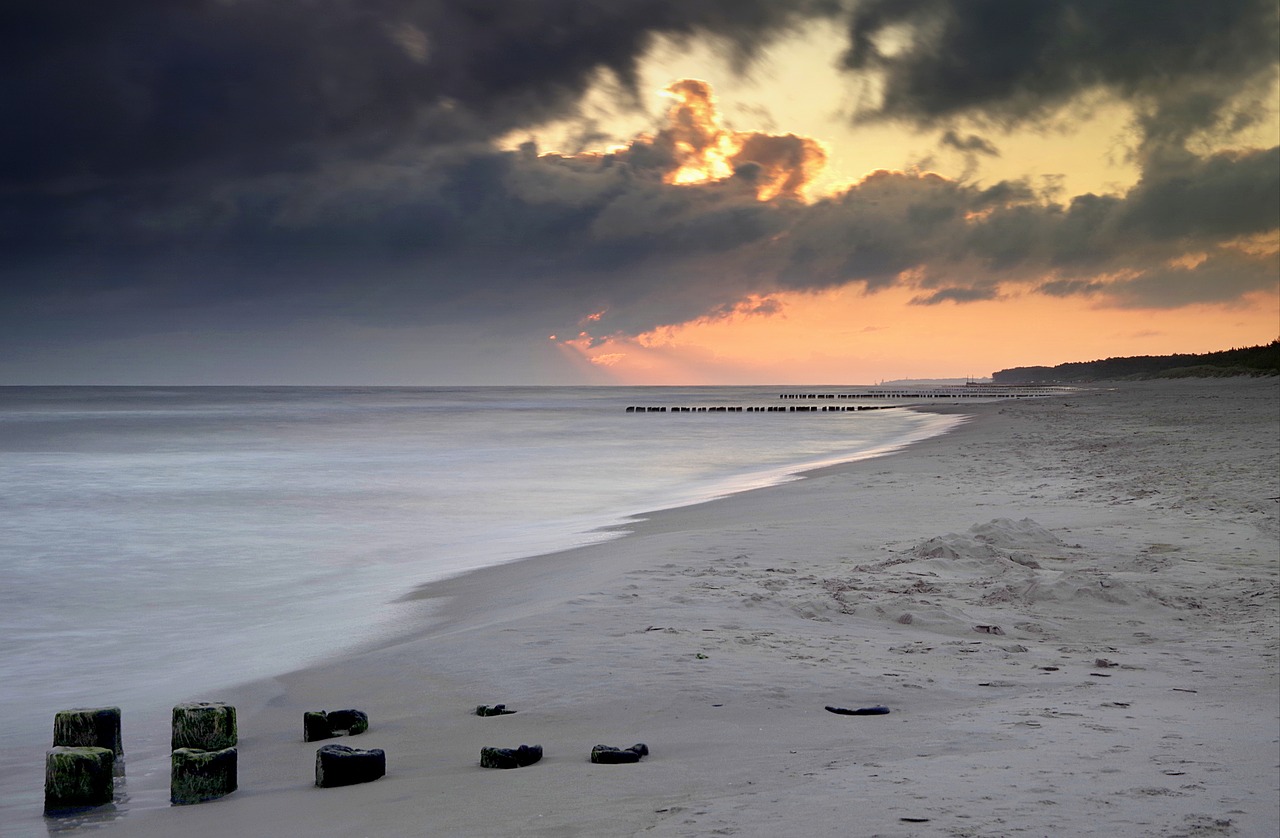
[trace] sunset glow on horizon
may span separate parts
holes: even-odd
[[[911,306],[909,290],[900,289],[869,295],[848,288],[814,294],[781,294],[775,300],[777,314],[738,314],[660,329],[632,338],[608,338],[594,345],[585,335],[564,342],[612,383],[632,385],[676,384],[681,385],[777,383],[782,384],[865,384],[910,378],[986,378],[999,369],[1125,356],[1201,353],[1270,342],[1265,335],[1275,328],[1280,296],[1259,294],[1238,307],[1192,306],[1169,313],[1161,319],[1166,331],[1144,330],[1131,311],[1096,308],[1081,300],[1066,305],[1040,296],[972,304],[959,317],[953,308]],[[1250,333],[1264,336],[1231,344],[1220,336]],[[850,345],[859,347],[856,356],[848,352]]]

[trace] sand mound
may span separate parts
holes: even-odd
[[[1040,568],[1040,559],[1062,559],[1069,545],[1029,517],[1018,521],[1006,518],[998,518],[986,523],[973,525],[966,535],[951,533],[929,539],[916,546],[912,554],[920,558],[942,558],[960,562],[964,566],[976,569],[997,570],[1007,561],[1029,568]]]

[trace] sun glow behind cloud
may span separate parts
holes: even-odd
[[[1279,239],[1275,231],[1175,253],[1164,260],[1164,276],[1149,276],[1158,262],[1108,265],[1103,260],[1081,279],[1078,270],[1063,273],[1048,260],[1038,275],[1031,269],[1007,280],[981,278],[982,262],[933,262],[929,256],[900,272],[890,288],[851,280],[830,290],[758,292],[697,319],[628,335],[609,332],[600,312],[583,317],[577,337],[562,342],[611,379],[630,383],[743,381],[862,381],[909,376],[983,376],[1000,367],[1115,354],[1146,354],[1219,349],[1230,335],[1250,334],[1260,343],[1274,336],[1277,290],[1244,294],[1231,303],[1199,304],[1192,298],[1155,308],[1138,296],[1159,284],[1212,282],[1190,275],[1215,259],[1229,271],[1232,258],[1275,258]],[[636,155],[667,157],[663,182],[679,188],[704,189],[731,182],[751,189],[759,202],[790,200],[811,205],[810,187],[817,181],[828,156],[820,143],[804,137],[727,129],[722,124],[715,96],[707,82],[684,78],[663,91],[670,103],[663,128],[613,148],[620,160]],[[960,195],[959,225],[982,232],[1016,220],[1019,206],[1052,221],[1050,203],[1061,195],[1062,183],[1045,179],[1037,190],[1027,181],[1013,181],[1003,198],[966,210],[963,203],[978,195],[980,187],[915,168],[909,171],[877,171],[826,194],[828,209],[857,205],[868,220],[900,212],[915,220],[927,218],[929,196]],[[989,143],[976,136],[953,135],[943,143],[993,153]],[[1146,308],[1156,328],[1133,329],[1134,311]]]

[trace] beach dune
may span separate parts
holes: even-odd
[[[1274,835],[1280,832],[1280,599],[1280,436],[1280,380],[1274,378],[1123,384],[1043,399],[944,407],[974,417],[955,431],[887,457],[821,470],[800,481],[649,516],[612,542],[486,569],[424,587],[409,595],[424,624],[397,643],[202,699],[234,702],[240,712],[239,791],[217,802],[169,809],[164,749],[130,751],[126,801],[90,823],[99,836],[734,836]],[[334,789],[314,787],[315,744],[302,742],[303,712],[350,707],[369,713],[369,732],[337,742],[386,751],[387,774],[376,782]],[[480,768],[480,748],[542,745],[542,761],[510,772]],[[650,754],[634,764],[592,765],[591,747],[644,743]],[[827,708],[888,707],[887,715],[838,715]],[[498,702],[518,712],[479,718],[475,706]],[[14,831],[42,824],[38,809]]]

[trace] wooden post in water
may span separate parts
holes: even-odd
[[[111,803],[114,796],[114,753],[106,748],[89,746],[79,747],[55,746],[46,753],[44,813],[48,815],[57,816]]]
[[[222,797],[235,791],[238,786],[237,774],[238,758],[236,746],[238,738],[235,706],[217,702],[196,702],[176,705],[172,710],[171,803],[178,805],[194,804]]]
[[[55,713],[53,745],[69,747],[96,747],[111,750],[118,764],[123,756],[121,729],[121,711],[119,707],[104,707],[100,708],[75,708]]]
[[[234,706],[216,702],[197,702],[177,705],[173,707],[171,750],[187,748],[209,751],[218,751],[237,745],[237,731],[236,712]]]
[[[209,751],[192,748],[178,748],[171,753],[171,804],[184,805],[198,803],[222,797],[237,790],[237,767],[238,755],[235,746],[220,750]]]

